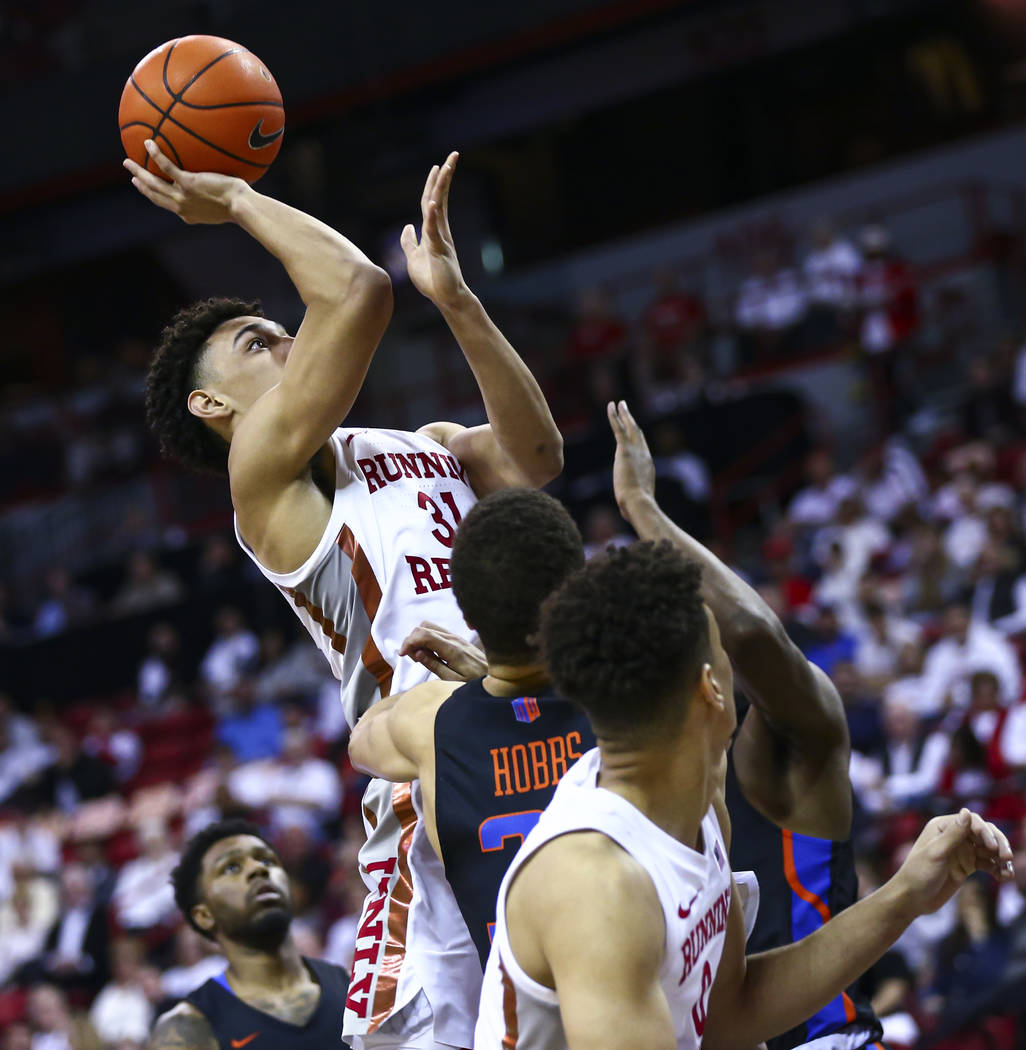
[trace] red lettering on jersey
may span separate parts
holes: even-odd
[[[390,472],[386,462],[385,454],[375,454],[374,459],[379,466],[386,483],[390,483],[399,480],[402,476],[402,471],[396,467],[394,474]]]
[[[439,557],[434,557],[430,560],[438,572],[439,588],[452,588],[451,571],[451,562],[449,558]]]
[[[434,477],[443,478],[447,476],[442,453],[433,453],[417,452],[415,454],[422,466],[424,473],[424,478],[432,478]],[[431,470],[433,465],[434,471]]]
[[[383,895],[369,903],[366,915],[358,930],[357,940],[367,937],[371,937],[378,941],[383,934],[383,925],[382,921],[372,922],[382,911],[385,903]]]
[[[385,486],[386,482],[382,480],[378,474],[376,465],[372,458],[362,458],[357,460],[358,464],[362,470],[366,478],[369,490],[372,493]]]
[[[450,559],[439,557],[428,559],[414,555],[406,555],[405,559],[410,569],[414,582],[415,594],[419,595],[444,589],[451,589],[452,585]]]
[[[692,1017],[697,1036],[702,1037],[707,1020],[707,1013],[708,995],[713,983],[713,976],[710,962],[706,961],[703,970],[699,999],[692,1008]]]
[[[420,468],[415,459],[413,454],[395,453],[388,453],[397,467],[401,469],[406,478],[421,478],[422,474]]]
[[[415,593],[419,595],[440,589],[435,583],[432,577],[432,568],[429,562],[424,558],[412,555],[406,555],[405,558],[410,568],[415,583]]]
[[[709,908],[703,916],[691,930],[681,947],[683,958],[683,970],[679,983],[683,984],[694,966],[711,940],[726,929],[729,912],[731,891],[729,885]],[[689,911],[694,902],[689,907]]]
[[[494,797],[508,796],[513,794],[510,776],[509,747],[492,748],[490,752],[492,758],[495,783]]]
[[[548,762],[548,750],[544,741],[532,741],[528,744],[531,760],[531,772],[534,789],[540,789],[550,786],[550,774]]]
[[[360,1019],[366,1018],[369,1002],[369,996],[373,973],[369,972],[358,980],[353,980],[349,987],[346,1003],[346,1008],[353,1011]],[[357,996],[363,995],[362,999]]]

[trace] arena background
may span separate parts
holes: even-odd
[[[149,352],[170,312],[195,296],[259,295],[270,315],[294,326],[302,306],[278,265],[235,228],[188,228],[134,194],[120,165],[116,104],[134,62],[164,39],[199,31],[242,41],[273,70],[287,104],[282,154],[258,188],[335,224],[393,273],[397,309],[351,418],[357,423],[411,428],[440,417],[475,423],[483,416],[469,370],[434,310],[405,282],[397,232],[415,218],[426,169],[459,148],[452,224],[466,276],[541,380],[567,440],[565,474],[552,488],[575,512],[591,550],[628,540],[612,499],[605,400],[630,397],[656,451],[663,505],[762,589],[806,653],[833,676],[850,712],[861,885],[887,877],[927,816],[970,802],[1004,825],[1019,852],[1017,886],[974,882],[937,916],[917,923],[871,977],[891,1046],[1026,1047],[1026,708],[1021,681],[1026,634],[1026,342],[1026,5],[1019,0],[692,0],[521,0],[519,4],[294,1],[168,0],[157,9],[113,0],[6,0],[0,9],[3,160],[0,177],[0,1047],[139,1047],[153,1015],[220,965],[177,919],[166,880],[181,838],[220,813],[247,811],[269,825],[297,886],[303,948],[346,963],[362,891],[356,868],[361,780],[348,765],[337,688],[286,606],[235,548],[226,486],[162,463],[143,425],[140,389]],[[68,913],[86,917],[63,938]]]

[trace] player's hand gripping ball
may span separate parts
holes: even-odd
[[[264,174],[279,152],[284,130],[284,110],[278,85],[263,63],[243,46],[216,36],[192,35],[168,41],[141,59],[124,87],[119,109],[119,125],[126,156],[162,177],[143,145],[151,137],[177,167],[194,172],[214,172],[241,177],[252,184]]]

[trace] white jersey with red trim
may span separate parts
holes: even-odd
[[[335,459],[335,491],[329,520],[318,546],[299,570],[276,574],[262,565],[237,532],[238,540],[266,577],[281,590],[341,681],[342,704],[350,726],[378,699],[429,680],[427,668],[397,653],[405,637],[425,619],[463,636],[470,634],[451,591],[450,558],[456,527],[476,500],[460,462],[445,448],[424,434],[378,429],[339,429],[328,439]],[[439,861],[416,833],[420,815],[420,784],[394,784],[374,779],[363,797],[363,812],[367,841],[360,853],[361,870],[368,892],[359,928],[343,1030],[346,1036],[372,1033],[423,989],[432,1007],[436,1040],[464,1047],[472,1040],[481,970],[477,954]],[[448,980],[440,981],[437,959],[445,957]]]
[[[499,889],[495,933],[486,967],[474,1043],[474,1050],[568,1050],[556,992],[532,980],[519,966],[510,947],[505,914],[508,889],[523,863],[551,839],[576,831],[600,831],[638,860],[653,881],[664,914],[666,935],[659,980],[670,1009],[678,1050],[697,1050],[701,1043],[709,994],[723,949],[731,896],[731,876],[725,846],[716,816],[711,806],[701,823],[703,850],[699,854],[662,830],[622,797],[597,786],[601,752],[596,748],[586,753],[564,776],[550,803],[516,855]]]

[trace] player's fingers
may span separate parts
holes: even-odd
[[[611,401],[607,403],[607,416],[615,435],[618,441],[623,432],[623,425],[618,412],[616,404]]]
[[[624,422],[625,429],[629,431],[639,431],[640,429],[630,410],[626,400],[620,400],[619,407],[620,414]]]
[[[943,853],[953,852],[971,835],[972,813],[964,807],[958,814],[946,817],[934,818],[932,822],[934,835],[933,842]]]
[[[427,177],[421,199],[421,204],[422,214],[426,213],[427,206],[433,198],[434,185],[437,180],[439,169],[439,165],[433,165]]]
[[[451,232],[449,226],[448,202],[450,189],[459,156],[454,150],[448,157],[439,174],[433,195],[439,206],[440,214],[439,218],[442,235],[447,238],[451,238]]]
[[[993,825],[986,821],[978,813],[971,813],[970,830],[975,842],[983,846],[986,851],[996,855],[998,848],[998,842]]]
[[[413,659],[427,668],[440,679],[449,681],[458,680],[458,676],[435,654],[429,651],[420,649],[410,654]]]
[[[178,179],[183,173],[181,169],[174,165],[172,161],[161,151],[157,143],[151,139],[146,139],[144,145],[155,165],[170,178],[174,180]]]
[[[403,229],[400,236],[400,243],[404,253],[408,256],[418,248],[418,243],[414,226],[408,223]]]
[[[178,208],[178,201],[153,185],[141,175],[133,175],[131,181],[133,186],[152,203],[166,210],[177,212]],[[155,176],[150,176],[158,182]]]
[[[429,203],[425,213],[422,234],[422,238],[430,243],[433,248],[438,249],[444,248],[445,242],[440,229],[440,211],[438,202],[432,199]]]

